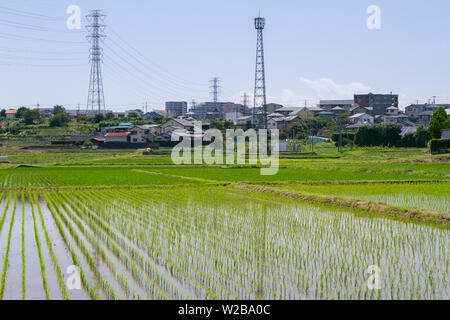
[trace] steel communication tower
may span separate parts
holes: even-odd
[[[213,101],[216,106],[217,106],[218,98],[220,87],[220,82],[219,78],[215,77],[211,80],[211,93],[213,97]]]
[[[265,26],[265,18],[257,17],[254,21],[257,32],[257,38],[256,61],[255,79],[254,100],[254,105],[252,115],[253,121],[255,124],[255,115],[256,109],[260,109],[262,111],[261,118],[257,122],[259,128],[267,128],[267,117],[266,94],[265,71],[264,57],[263,34],[263,30]]]
[[[103,54],[103,50],[100,45],[101,41],[107,36],[104,33],[105,25],[101,23],[105,15],[99,10],[92,10],[90,14],[86,16],[89,22],[87,29],[90,34],[87,37],[91,44],[90,53],[90,61],[91,65],[89,89],[88,93],[87,110],[97,111],[99,113],[105,112],[105,103],[103,85],[101,67]]]

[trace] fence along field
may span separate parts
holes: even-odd
[[[257,299],[448,299],[448,257],[450,238],[448,230],[378,218],[369,218],[341,209],[317,206],[269,194],[260,194],[256,197],[250,191],[238,191],[222,187],[187,186],[169,189],[156,187],[119,189],[4,189],[1,193],[0,248],[2,252],[0,298],[9,299]],[[382,270],[381,290],[368,290],[365,271],[369,265],[379,265]],[[80,267],[82,290],[71,290],[67,285],[67,268],[70,264]]]

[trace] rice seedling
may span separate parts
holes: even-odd
[[[47,282],[46,272],[45,269],[45,265],[43,257],[41,242],[39,237],[36,220],[36,216],[34,206],[34,202],[33,200],[34,196],[30,193],[28,193],[28,199],[30,202],[31,209],[32,213],[34,232],[35,236],[35,240],[38,252],[40,264],[42,281],[43,288],[46,296],[46,299],[49,300],[50,298],[50,294]]]
[[[0,292],[0,300],[2,300],[4,295],[5,289],[6,277],[9,264],[8,263],[9,255],[11,244],[11,238],[15,215],[16,211],[17,203],[17,195],[15,192],[13,196],[14,201],[11,220],[9,230],[7,244],[4,261],[3,265],[3,269],[1,277]],[[6,211],[5,209],[5,213],[6,215]]]
[[[22,248],[21,252],[22,260],[22,300],[26,300],[26,272],[25,267],[26,269],[25,258],[25,198],[23,190],[21,194],[22,206],[22,225],[21,234]]]

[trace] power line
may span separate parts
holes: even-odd
[[[155,73],[159,75],[158,80],[164,82],[173,89],[179,91],[183,90],[187,90],[186,92],[198,91],[200,89],[194,89],[185,85],[179,83],[168,78],[162,73],[150,67],[141,60],[124,48],[119,44],[115,41],[109,38],[108,42],[111,42],[119,49],[125,54],[140,65],[148,69],[152,74]],[[131,63],[128,59],[127,62],[131,64]],[[143,70],[139,68],[140,71],[143,72]],[[148,74],[147,75],[148,77],[152,77]]]
[[[112,53],[121,60],[128,66],[129,66],[137,72],[145,77],[145,80],[142,80],[142,78],[138,78],[135,74],[130,72],[129,68],[121,68],[123,69],[132,76],[136,78],[140,81],[144,81],[145,82],[151,87],[157,88],[160,91],[168,93],[176,96],[180,94],[181,91],[171,89],[167,86],[163,87],[159,85],[154,83],[153,80],[150,80],[152,77],[148,75],[145,71],[131,63],[128,59],[124,58],[121,54],[118,53],[112,48],[105,43],[105,47],[109,50],[108,51]],[[104,56],[112,60],[112,57],[108,55]],[[149,80],[153,82],[151,85],[147,80]]]
[[[110,28],[112,33],[127,46],[144,59],[148,62],[154,65],[155,71],[155,69],[159,69],[162,73],[164,73],[174,81],[181,83],[185,83],[187,85],[192,86],[203,87],[203,84],[201,84],[195,83],[191,80],[182,79],[179,75],[176,75],[166,70],[154,62],[150,60],[147,56],[145,56],[134,47],[125,40],[116,32],[115,32],[113,28]]]
[[[85,42],[67,41],[61,40],[47,39],[31,37],[4,33],[0,32],[0,38],[11,40],[15,40],[36,41],[49,42],[56,43],[75,44],[85,44]]]
[[[73,34],[81,33],[84,31],[74,30],[62,29],[50,28],[41,26],[26,24],[14,22],[2,19],[0,23],[0,25],[1,25],[13,28],[23,29],[36,31],[51,32],[60,32],[68,34],[72,33]]]
[[[38,14],[26,11],[13,9],[2,6],[0,6],[0,13],[8,14],[18,16],[36,19],[46,20],[53,21],[59,21],[64,20],[66,19],[39,14]]]

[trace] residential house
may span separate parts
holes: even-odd
[[[364,113],[357,113],[359,114],[355,114],[349,117],[349,120],[351,124],[355,124],[372,125],[374,124],[374,117],[371,115]]]
[[[277,129],[281,132],[285,132],[288,131],[291,126],[302,121],[301,117],[299,116],[289,116],[287,117],[276,117],[270,118],[267,122],[268,129]]]
[[[418,114],[418,124],[420,124],[426,127],[428,127],[430,121],[434,113],[433,111],[425,111]]]
[[[168,117],[168,115],[166,111],[164,110],[154,110],[154,112],[163,117]]]
[[[175,129],[180,129],[192,132],[194,131],[194,123],[183,119],[171,119],[165,123],[161,125],[161,134],[165,134],[172,133]]]
[[[158,113],[154,111],[152,111],[150,112],[145,113],[142,117],[144,120],[151,121],[156,117],[164,117]]]
[[[129,143],[130,141],[130,132],[110,132],[112,133],[107,133],[105,136],[105,143]]]
[[[341,115],[347,111],[342,107],[338,106],[335,107],[330,110],[333,114],[335,116]]]
[[[252,124],[252,116],[245,116],[237,119],[236,123],[236,127],[242,128],[246,128],[249,123]]]
[[[352,100],[320,100],[318,107],[326,111],[330,111],[334,108],[337,107],[341,108],[348,114],[353,105],[354,101]]]
[[[318,107],[302,107],[304,108],[300,108],[300,109],[296,114],[296,115],[300,115],[303,118],[315,117],[319,115],[319,113],[324,112],[324,110]],[[294,115],[292,112],[290,115]],[[276,111],[279,112],[279,111],[280,110]]]
[[[353,115],[363,113],[372,115],[373,108],[369,107],[364,107],[357,104],[355,104],[349,111],[351,115]]]
[[[266,106],[267,114],[271,114],[276,112],[276,110],[278,110],[284,107],[282,106],[284,105],[273,103],[270,103],[266,104]]]
[[[142,127],[135,127],[129,132],[130,136],[129,134],[130,140],[129,138],[130,143],[138,143],[142,144],[143,143],[147,143],[149,139],[149,136],[150,130]]]
[[[161,125],[157,124],[146,124],[148,125],[143,125],[139,127],[143,129],[145,130],[148,130],[151,135],[157,136],[161,134]]]
[[[390,107],[386,109],[386,115],[391,116],[397,116],[399,113],[399,108],[393,105],[393,106]]]
[[[104,136],[105,135],[108,133],[114,133],[129,132],[135,126],[131,123],[122,123],[117,126],[107,127],[105,127],[101,128],[101,132]]]
[[[420,113],[424,111],[423,105],[415,105],[411,104],[405,108],[405,114],[410,118],[414,119],[418,118],[419,113]]]
[[[13,109],[10,109],[6,110],[6,118],[9,119],[15,119],[17,114],[17,110]]]
[[[316,116],[322,118],[332,118],[335,114],[333,112],[329,111],[322,111],[318,113],[317,112]]]
[[[294,113],[296,113],[296,114],[302,110],[302,108],[300,107],[281,107],[283,108],[276,109],[275,112],[283,115],[284,116],[288,116]],[[269,114],[272,113],[274,112],[270,112]]]

